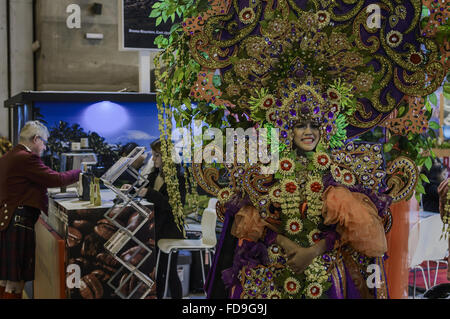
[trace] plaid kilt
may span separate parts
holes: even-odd
[[[35,237],[34,226],[38,219],[40,214],[40,210],[36,208],[26,207],[19,208],[15,211],[7,229],[0,232],[0,280],[17,281],[29,281],[34,280],[35,268]],[[16,216],[21,216],[22,218],[19,224],[34,229],[32,230],[18,226],[15,221]]]

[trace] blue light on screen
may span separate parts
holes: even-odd
[[[158,122],[158,114],[156,103],[148,102],[123,102],[119,103],[107,101],[101,101],[96,103],[82,102],[38,102],[34,104],[39,110],[47,124],[49,130],[59,125],[59,121],[67,122],[70,126],[77,123],[86,133],[91,132],[95,132],[105,138],[106,142],[110,144],[125,144],[129,142],[134,142],[141,146],[148,147],[151,142],[159,137]]]

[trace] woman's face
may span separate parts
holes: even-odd
[[[319,141],[320,137],[320,132],[318,126],[310,122],[300,122],[295,125],[293,130],[294,138],[294,144],[299,148],[305,151],[313,151],[317,145]]]
[[[152,158],[154,165],[155,168],[161,168],[162,166],[162,157],[161,153],[157,152],[154,151],[153,154]]]

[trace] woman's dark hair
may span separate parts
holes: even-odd
[[[161,153],[161,142],[159,137],[158,139],[157,139],[150,144],[150,146],[152,150],[153,151],[159,153]]]
[[[427,176],[430,181],[430,182],[439,184],[442,180],[442,173],[448,169],[444,166],[442,162],[439,158],[435,158],[432,163],[432,167],[428,171],[424,166],[422,169],[422,173],[423,173]]]

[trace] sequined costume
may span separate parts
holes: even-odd
[[[249,200],[234,198],[226,204],[224,228],[217,252],[217,256],[212,270],[209,274],[208,298],[318,298],[322,297],[339,298],[384,298],[388,297],[385,275],[383,271],[383,255],[386,250],[383,223],[381,216],[385,217],[387,207],[390,203],[390,197],[380,197],[357,186],[346,188],[338,185],[329,173],[324,176],[323,188],[327,188],[325,196],[327,210],[325,221],[318,215],[310,214],[306,204],[300,205],[299,214],[275,219],[283,213],[271,206],[272,225],[278,227],[282,233],[288,233],[302,246],[308,247],[323,238],[327,241],[327,252],[315,260],[305,273],[299,276],[286,269],[281,247],[275,244],[276,234],[260,216]],[[367,285],[368,279],[373,270],[369,265],[378,265],[380,284],[369,289]],[[373,257],[368,257],[354,249],[350,242]],[[354,233],[355,227],[359,228],[359,234]],[[347,216],[352,213],[360,216]],[[280,226],[280,219],[285,221]],[[341,229],[336,230],[336,223]]]

